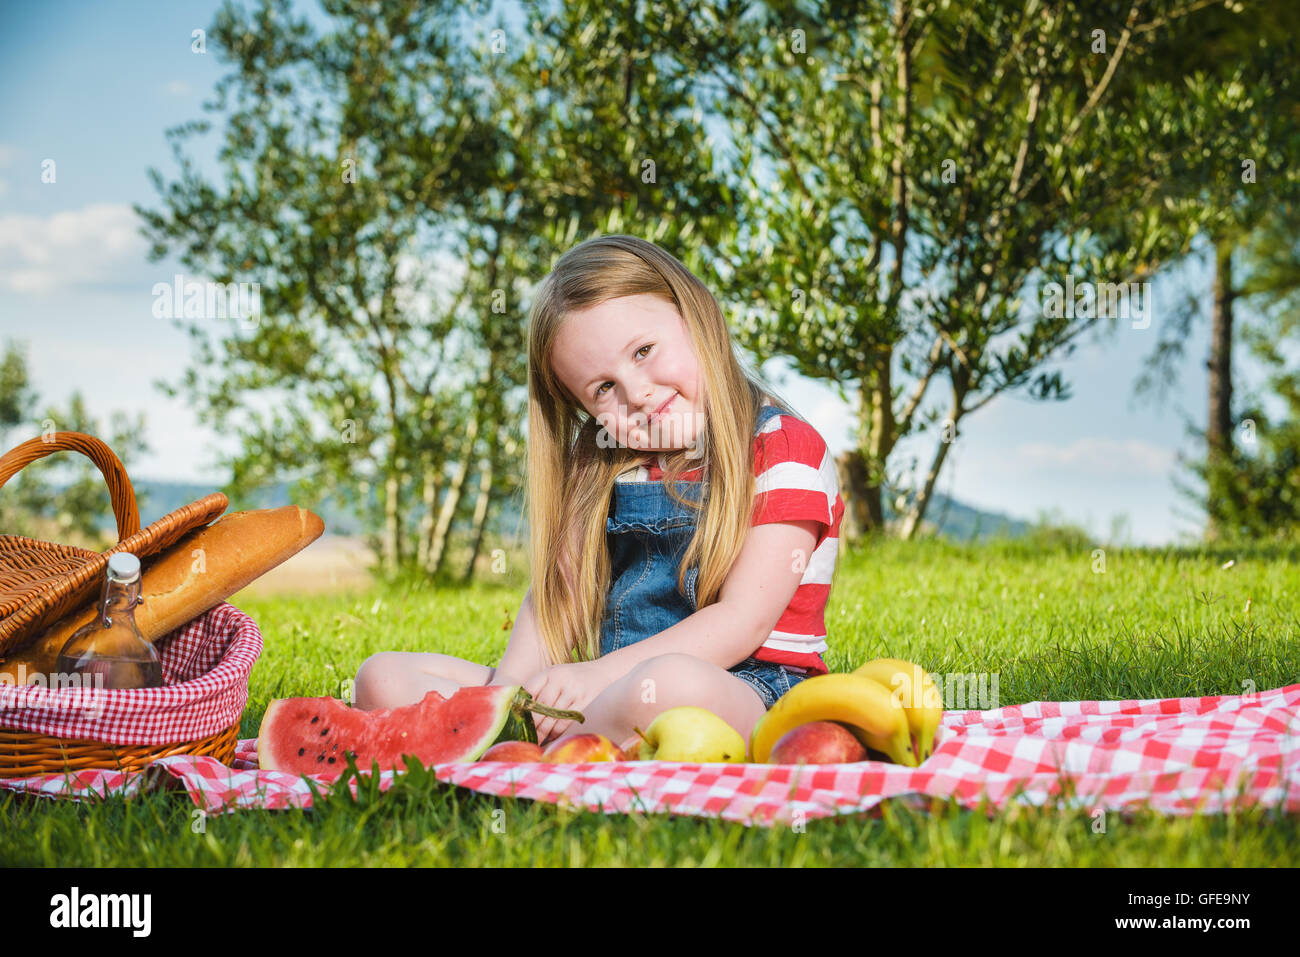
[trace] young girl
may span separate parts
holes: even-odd
[[[462,686],[520,684],[545,705],[583,712],[584,723],[537,718],[541,744],[593,731],[621,744],[665,709],[691,704],[715,712],[747,739],[755,723],[794,683],[826,671],[824,610],[832,581],[843,505],[831,456],[822,437],[739,365],[720,305],[695,276],[660,247],[630,235],[591,238],[564,254],[538,288],[529,318],[529,431],[527,467],[532,583],[524,598],[505,652],[495,668],[440,654],[385,652],[366,659],[355,678],[355,706],[366,709],[407,705],[434,689],[448,696]]]

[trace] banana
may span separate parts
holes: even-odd
[[[905,660],[894,658],[878,658],[864,664],[855,670],[854,674],[874,679],[881,684],[902,704],[910,732],[914,737],[914,749],[919,761],[923,762],[932,754],[935,735],[943,715],[942,699],[932,677],[918,665]],[[918,677],[920,689],[916,690]]]
[[[904,710],[896,704],[889,690],[873,679],[855,674],[833,673],[812,677],[797,684],[782,696],[754,727],[750,742],[750,760],[756,763],[767,763],[773,748],[783,735],[797,726],[816,721],[831,721],[844,723],[868,746],[888,754],[895,763],[915,767],[917,763]]]

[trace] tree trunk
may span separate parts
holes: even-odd
[[[852,459],[847,463],[850,482],[859,484],[855,491],[861,496],[855,519],[870,522],[866,530],[872,534],[885,532],[882,497],[886,464],[897,440],[897,424],[893,409],[892,368],[893,346],[885,345],[876,354],[874,367],[869,370],[861,393],[862,403],[860,429],[865,427],[866,434],[859,433],[861,453],[859,460],[866,473],[860,480]],[[895,311],[901,308],[907,240],[910,216],[905,153],[911,127],[911,69],[910,54],[912,15],[910,3],[901,0],[895,6],[894,23],[897,40],[896,69],[898,121],[895,127],[891,173],[893,181],[891,236],[894,254],[888,297],[889,308]]]
[[[420,568],[427,568],[435,524],[435,516],[440,490],[439,473],[432,463],[427,463],[426,467],[422,499],[424,510],[419,531],[417,562]]]
[[[491,457],[484,459],[480,464],[480,482],[472,520],[470,553],[461,580],[467,584],[472,580],[477,557],[481,549],[485,533],[486,519],[491,501],[494,472]]]
[[[905,520],[900,535],[901,540],[910,541],[921,526],[943,464],[953,442],[941,438],[921,492]]]
[[[385,528],[382,559],[384,569],[390,573],[396,571],[400,563],[399,504],[400,479],[397,473],[395,461],[390,460],[389,473],[385,479]]]
[[[477,556],[481,550],[491,503],[500,445],[501,426],[499,424],[490,434],[488,454],[480,465],[480,479],[479,490],[472,522],[470,554],[462,578],[463,582],[467,584],[472,580]]]
[[[883,358],[879,360],[871,384],[870,396],[871,406],[870,428],[864,464],[867,470],[866,479],[866,504],[871,523],[871,532],[885,532],[885,524],[882,501],[886,464],[896,442],[896,424],[893,412],[892,375],[892,349],[886,349]]]
[[[1233,326],[1232,243],[1224,238],[1215,242],[1215,269],[1213,283],[1212,322],[1209,359],[1206,364],[1209,372],[1209,405],[1206,435],[1207,449],[1207,516],[1206,539],[1213,541],[1222,537],[1220,504],[1225,489],[1218,473],[1231,462],[1233,449],[1231,400],[1232,396],[1231,353]]]
[[[914,503],[904,523],[900,536],[904,541],[910,541],[921,526],[944,462],[952,444],[956,442],[958,425],[965,412],[963,405],[970,383],[970,370],[957,358],[950,372],[953,384],[953,401],[949,420],[952,434],[948,434],[948,422],[944,424],[932,463],[921,491]]]
[[[840,488],[845,507],[841,528],[841,537],[847,541],[854,541],[883,529],[883,522],[881,514],[881,489],[879,485],[871,486],[868,481],[868,471],[862,452],[857,449],[848,449],[835,459]]]
[[[472,417],[468,427],[462,453],[460,457],[460,467],[444,498],[432,541],[426,570],[432,575],[436,575],[440,569],[446,553],[446,549],[451,523],[458,506],[463,486],[468,474],[475,440],[479,429],[479,419],[477,413]]]
[[[883,358],[864,376],[859,393],[858,428],[858,447],[842,452],[836,462],[841,491],[845,501],[845,510],[840,534],[849,542],[868,535],[884,534],[885,529],[883,508],[884,468],[896,439],[896,423],[893,415],[891,378],[892,350],[887,349]]]

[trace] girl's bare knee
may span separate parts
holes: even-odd
[[[658,697],[661,691],[672,697],[694,697],[701,689],[701,677],[708,668],[715,667],[691,655],[679,653],[671,653],[647,659],[634,668],[630,675],[647,694]]]
[[[640,663],[629,675],[635,697],[634,708],[644,717],[649,717],[669,708],[690,704],[701,706],[711,698],[711,692],[716,683],[716,675],[710,674],[716,667],[691,655],[675,653],[657,656]]]
[[[718,666],[686,654],[667,654],[644,661],[630,672],[633,695],[628,703],[630,711],[635,720],[648,722],[663,711],[680,706],[702,707],[716,714],[746,736],[766,709],[756,692],[742,681]]]
[[[371,655],[363,661],[357,672],[353,687],[354,706],[363,711],[387,706],[383,699],[384,688],[390,684],[393,664],[393,652],[380,652]]]

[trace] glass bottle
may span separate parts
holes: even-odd
[[[96,618],[72,634],[59,653],[56,668],[65,683],[72,674],[81,676],[80,686],[122,689],[162,687],[162,671],[160,661],[153,647],[141,634],[134,620],[134,607],[141,602],[140,562],[137,556],[123,551],[110,556],[105,585]]]

